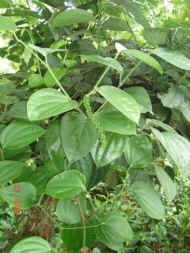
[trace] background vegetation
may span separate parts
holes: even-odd
[[[189,184],[190,166],[190,83],[190,4],[188,0],[144,0],[140,1],[116,0],[0,0],[0,251],[6,253],[63,253],[139,252],[190,253],[190,188]]]

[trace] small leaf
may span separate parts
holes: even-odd
[[[160,198],[159,194],[155,191],[153,185],[150,183],[146,181],[137,181],[131,186],[131,190],[135,195],[137,201],[140,205],[143,210],[151,217],[155,219],[163,219],[165,216],[165,212],[164,207],[160,199]]]
[[[43,86],[44,82],[44,81],[41,75],[37,74],[31,74],[29,77],[28,82],[28,86],[31,88],[37,88]]]
[[[67,158],[71,161],[76,161],[87,155],[95,144],[97,140],[97,134],[95,125],[91,122],[91,120],[85,117],[82,113],[72,112],[65,115],[62,120],[61,127],[61,135],[63,148],[66,154]]]
[[[10,17],[2,16],[0,14],[0,31],[4,31],[15,32],[16,30],[16,26],[12,19]]]
[[[132,121],[136,123],[138,123],[140,118],[140,107],[136,101],[133,97],[122,90],[118,88],[111,86],[102,86],[96,90],[111,104],[119,111],[125,116]]]
[[[172,201],[175,197],[177,193],[177,189],[176,182],[175,184],[166,172],[165,170],[160,167],[156,166],[155,169],[156,175],[166,195],[169,201]]]
[[[36,124],[25,121],[17,120],[18,121],[14,121],[7,126],[2,132],[0,136],[0,141],[4,149],[5,148],[6,149],[17,150],[27,146],[32,143],[34,142],[45,133],[45,130]]]
[[[136,58],[143,62],[144,63],[155,69],[161,74],[163,73],[163,70],[161,66],[158,61],[148,54],[143,52],[139,50],[132,49],[129,49],[122,51],[123,54],[127,56],[131,56]]]
[[[10,253],[25,253],[23,252],[32,253],[52,253],[51,248],[48,242],[42,238],[41,237],[33,236],[22,240],[16,243],[14,247],[11,249]]]
[[[67,170],[69,171],[65,171],[62,173],[57,175],[50,180],[47,185],[46,190],[47,194],[55,198],[61,199],[70,198],[74,197],[74,196],[78,195],[86,189],[85,184],[85,180],[86,182],[84,175],[82,175],[79,171],[75,170]]]
[[[20,209],[29,209],[34,203],[36,199],[36,190],[34,186],[30,183],[24,182],[20,182],[0,189],[0,195],[4,201],[6,201],[11,207],[15,207],[15,205],[18,205]]]
[[[8,183],[8,182],[13,180],[20,176],[21,172],[23,171],[24,165],[23,163],[15,161],[0,161],[0,185],[3,185]]]
[[[102,224],[99,229],[98,227],[97,230],[97,239],[111,249],[115,250],[118,252],[122,247],[124,242],[128,241],[128,242],[132,240],[133,236],[133,232],[126,218],[124,217],[119,213],[107,213],[103,215],[97,220]]]
[[[108,103],[106,103],[101,110],[102,111],[96,112],[96,114],[95,115],[100,124],[104,131],[106,131],[120,134],[125,135],[135,135],[136,133],[136,124],[130,120],[125,117],[125,116],[112,106]]]
[[[179,169],[182,176],[189,176],[190,174],[190,142],[180,135],[175,132],[161,132],[156,129],[152,128],[153,133],[156,137],[161,143],[166,150],[167,152],[174,162]]]
[[[77,103],[74,101],[70,99],[57,90],[49,88],[45,88],[45,89],[38,90],[38,91],[32,94],[28,101],[27,106],[28,118],[32,121],[39,120],[43,120],[48,118],[54,116],[61,114],[70,110],[78,108],[77,107]]]
[[[112,58],[108,57],[104,57],[97,55],[82,55],[83,58],[89,62],[94,62],[105,65],[116,70],[117,71],[121,74],[123,73],[123,68],[120,63],[116,60]]]
[[[62,27],[67,26],[74,25],[80,23],[88,23],[95,20],[92,14],[89,12],[82,9],[70,9],[61,12],[54,17],[52,21],[51,19],[51,25],[55,28],[64,28]]]
[[[158,48],[154,50],[153,53],[162,59],[171,64],[181,69],[186,70],[190,70],[190,59],[188,58],[183,54],[179,51],[175,51],[167,48]]]
[[[124,151],[125,157],[130,166],[130,167],[137,168],[143,168],[150,164],[151,163],[153,159],[152,154],[152,145],[148,138],[144,135],[136,135],[138,136],[133,136],[128,138],[126,142],[126,145]]]
[[[134,86],[132,87],[131,87],[126,90],[128,94],[130,94],[137,102],[140,105],[141,109],[141,113],[145,113],[149,112],[152,113],[152,106],[149,94],[148,93],[145,88],[141,87]]]

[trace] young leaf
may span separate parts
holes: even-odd
[[[34,142],[45,133],[45,130],[36,124],[25,121],[17,120],[18,121],[14,121],[7,126],[2,132],[0,136],[0,142],[5,149],[16,150],[23,148]]]
[[[27,106],[28,117],[31,121],[42,120],[46,119],[50,117],[58,115],[63,113],[77,108],[77,102],[70,99],[57,90],[55,89],[50,88],[46,88],[44,89],[38,90],[38,91],[32,94],[28,101]]]
[[[11,250],[10,253],[25,253],[23,252],[32,253],[51,253],[51,247],[47,241],[40,237],[34,236],[33,236],[25,239],[23,239],[15,244]]]
[[[121,74],[123,73],[123,68],[120,63],[116,60],[112,58],[108,57],[104,57],[97,55],[82,55],[83,58],[89,62],[94,62],[105,65],[116,70],[117,71]]]
[[[133,232],[126,218],[121,215],[121,214],[117,212],[118,213],[107,213],[101,216],[98,220],[98,221],[103,224],[97,230],[97,240],[101,242],[111,249],[112,249],[118,252],[122,247],[124,242],[128,241],[128,242],[132,240],[133,236]]]
[[[79,172],[80,171],[74,170],[67,170],[69,171],[65,171],[62,173],[57,175],[51,179],[48,183],[46,187],[46,193],[51,196],[55,198],[62,199],[71,198],[77,195],[78,195],[86,189],[85,184],[86,181],[84,175]]]
[[[135,86],[131,87],[126,90],[128,94],[129,94],[137,101],[141,108],[141,113],[145,113],[149,112],[152,113],[152,106],[149,94],[148,93],[145,88],[141,87],[140,87]]]
[[[150,164],[151,163],[153,159],[152,154],[152,145],[148,138],[144,135],[136,135],[138,136],[133,136],[128,138],[126,142],[126,145],[124,150],[124,154],[127,161],[129,163],[130,167],[137,168],[143,168]]]
[[[104,131],[106,131],[124,135],[135,135],[136,133],[136,124],[127,118],[121,113],[116,109],[108,103],[106,103],[100,111],[95,114],[96,117]]]
[[[61,127],[61,131],[62,145],[67,157],[70,161],[76,161],[87,155],[95,144],[97,140],[97,133],[95,125],[91,122],[91,120],[85,117],[82,113],[72,112],[65,115],[62,120]]]
[[[155,69],[161,74],[163,73],[163,70],[161,66],[158,61],[148,54],[143,52],[139,50],[133,49],[127,49],[121,52],[123,53],[123,54],[127,56],[131,56],[136,58],[143,62],[144,63]]]
[[[20,176],[21,172],[23,171],[24,165],[23,163],[16,161],[0,161],[0,185],[2,185],[6,184],[10,181],[15,179]]]
[[[167,48],[157,48],[152,52],[156,55],[167,62],[181,69],[186,70],[190,70],[190,59],[189,59],[183,54],[179,51],[175,51]]]
[[[166,195],[168,200],[171,201],[174,199],[177,193],[177,189],[176,182],[175,184],[166,172],[165,170],[158,166],[156,166],[155,169],[156,175]]]
[[[136,123],[138,123],[140,118],[140,107],[139,105],[133,97],[126,92],[118,88],[111,86],[102,86],[96,90],[111,104],[119,111],[125,116],[132,121]]]
[[[174,162],[179,169],[182,176],[186,176],[190,175],[190,142],[180,135],[175,132],[161,132],[156,129],[153,128],[152,131],[155,136],[161,143],[166,150],[167,152]]]
[[[74,24],[83,23],[88,23],[95,20],[92,14],[89,12],[82,9],[70,9],[63,11],[56,15],[51,22],[52,27],[57,28],[61,28],[65,26],[76,25]]]
[[[16,207],[14,206],[18,205],[20,209],[29,209],[34,203],[36,199],[36,188],[30,183],[24,182],[20,182],[22,183],[17,183],[0,189],[0,195],[2,199],[8,203],[11,207]]]
[[[155,191],[153,186],[151,183],[143,181],[135,181],[131,187],[131,190],[134,194],[138,203],[139,203],[142,209],[151,217],[155,219],[163,219],[165,216],[165,212],[164,207],[160,199],[160,198],[159,194]]]
[[[37,88],[43,86],[44,82],[44,81],[41,75],[37,74],[31,74],[28,79],[28,86],[31,88]]]
[[[0,14],[0,31],[4,31],[15,32],[16,30],[16,26],[12,19],[10,17],[2,16]]]

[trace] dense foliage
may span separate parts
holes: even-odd
[[[190,52],[190,32],[189,25],[190,5],[188,0],[173,1],[151,0],[134,1],[122,0],[0,0],[0,202],[0,251],[6,253],[61,253],[140,252],[190,252],[190,206],[189,202],[190,194],[189,178],[190,172],[190,135],[189,131],[190,115]]]

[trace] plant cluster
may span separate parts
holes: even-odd
[[[189,1],[168,1],[86,0],[25,0],[0,0],[0,31],[1,35],[0,66],[0,199],[2,223],[0,223],[0,248],[2,252],[19,253],[66,253],[133,252],[176,252],[172,242],[183,252],[189,252],[188,245],[189,239],[187,235],[190,223],[188,213],[190,162],[189,124],[190,120],[190,69],[189,48],[190,42],[189,19]],[[176,243],[175,226],[179,226],[180,244]]]

